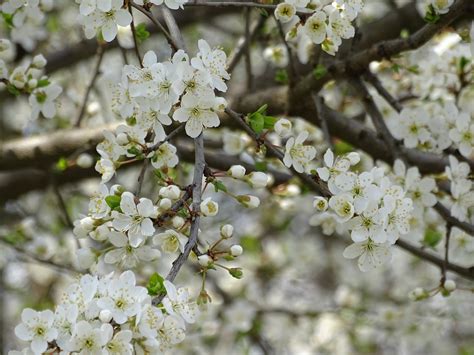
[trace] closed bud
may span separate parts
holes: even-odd
[[[248,179],[249,183],[255,188],[262,188],[267,186],[268,181],[268,177],[265,173],[261,172],[251,172],[253,173],[249,174]]]
[[[233,234],[234,230],[234,228],[232,225],[228,224],[227,224],[223,226],[222,225],[220,232],[222,237],[225,238],[231,238]]]
[[[208,255],[204,254],[199,256],[198,259],[199,264],[203,267],[207,267],[211,261],[211,259]]]
[[[39,54],[34,57],[32,62],[32,66],[39,69],[44,68],[47,63],[47,61],[43,55]]]
[[[113,195],[121,196],[123,192],[127,191],[126,190],[122,185],[116,184],[110,188],[110,194]]]
[[[92,156],[91,155],[86,153],[83,153],[79,155],[76,161],[76,164],[80,167],[85,169],[86,168],[90,168],[94,164],[94,160]]]
[[[176,216],[172,218],[172,222],[173,228],[177,229],[181,229],[184,225],[185,224],[185,220],[181,217],[180,216]]]
[[[234,178],[239,179],[243,178],[245,176],[246,170],[242,165],[234,165],[228,170],[227,174]]]
[[[260,201],[258,197],[250,195],[239,195],[238,197],[237,195],[237,200],[246,207],[249,208],[256,208],[260,205]]]
[[[181,191],[179,187],[175,185],[170,185],[166,187],[162,187],[159,192],[159,194],[161,197],[165,197],[171,199],[171,200],[175,200],[179,198],[180,197],[180,193]]]
[[[355,152],[351,152],[347,154],[346,157],[350,162],[351,165],[355,165],[359,163],[360,161],[360,157],[359,153]]]
[[[159,209],[162,210],[167,210],[171,208],[172,206],[172,201],[168,198],[164,198],[160,200],[159,205]]]
[[[30,79],[27,84],[29,85],[27,86],[31,89],[33,89],[37,87],[38,83],[39,82],[35,79]]]
[[[109,310],[105,309],[105,310],[100,311],[99,316],[100,321],[103,323],[109,323],[112,319],[112,314]]]
[[[231,268],[228,270],[230,275],[237,279],[241,279],[243,277],[243,273],[241,268]]]
[[[129,140],[126,134],[124,133],[119,133],[116,138],[117,143],[120,145],[124,145],[128,144]]]
[[[456,288],[456,283],[452,280],[449,279],[445,281],[443,286],[446,291],[451,292],[455,290]]]
[[[232,256],[236,257],[242,255],[243,251],[243,250],[242,246],[237,244],[238,245],[232,245],[230,249],[230,252]]]

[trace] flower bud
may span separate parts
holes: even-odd
[[[75,221],[74,224],[73,233],[79,238],[85,238],[94,228],[94,220],[90,217],[85,217],[80,220]]]
[[[38,81],[35,79],[31,79],[27,81],[29,82],[27,83],[29,88],[32,89],[36,88],[38,84]]]
[[[99,241],[104,241],[108,239],[110,233],[111,233],[109,229],[106,225],[101,225],[94,230],[90,232],[89,236],[94,240]]]
[[[159,192],[159,194],[161,197],[165,197],[171,199],[171,200],[175,200],[179,198],[180,197],[180,193],[181,191],[179,187],[175,185],[170,185],[166,187],[162,187]]]
[[[238,179],[240,179],[244,177],[246,172],[246,169],[241,165],[235,165],[231,166],[227,173],[232,177]]]
[[[119,133],[116,138],[116,142],[120,145],[124,145],[128,144],[129,140],[126,134],[124,133]]]
[[[261,172],[251,172],[253,173],[249,174],[248,179],[249,183],[255,188],[262,188],[267,186],[268,181],[268,177],[265,173]]]
[[[109,323],[112,319],[112,314],[109,310],[105,309],[105,310],[100,311],[99,316],[100,321],[103,323]]]
[[[32,64],[33,67],[40,69],[45,67],[47,63],[47,61],[43,55],[42,54],[38,54],[40,55],[36,55],[33,59]]]
[[[159,209],[162,210],[167,210],[171,208],[172,206],[172,201],[168,198],[164,198],[160,200],[159,205]]]
[[[326,211],[328,207],[328,203],[326,199],[324,197],[318,196],[316,196],[313,202],[313,206],[317,211],[322,212]]]
[[[230,275],[237,279],[241,279],[243,277],[243,273],[241,268],[231,268],[228,270]]]
[[[228,224],[227,224],[223,226],[222,226],[220,230],[221,236],[225,238],[231,238],[233,234],[234,230],[234,228],[232,225]]]
[[[207,267],[211,261],[211,259],[208,255],[204,254],[204,255],[199,256],[198,259],[199,264],[203,267]]]
[[[237,195],[237,200],[246,207],[249,208],[256,208],[260,205],[260,201],[258,197],[250,195],[239,195],[238,197]]]
[[[453,280],[449,279],[445,281],[443,286],[446,291],[451,292],[455,290],[456,288],[456,284]]]
[[[201,202],[200,206],[200,210],[202,215],[207,217],[211,217],[217,215],[218,211],[218,205],[216,202],[212,201],[210,197],[209,197],[205,199],[205,200]]]
[[[275,123],[274,128],[275,132],[281,137],[286,137],[290,135],[291,134],[292,124],[288,119],[282,118]]]
[[[127,191],[126,190],[122,185],[118,184],[114,184],[110,189],[110,194],[113,195],[121,196],[123,192]]]
[[[359,163],[360,161],[360,157],[359,153],[355,152],[351,152],[347,154],[346,157],[350,162],[351,165],[355,165]]]
[[[76,161],[76,164],[80,167],[86,169],[84,168],[89,168],[93,166],[94,161],[93,157],[89,154],[85,153],[83,153],[79,155]]]
[[[242,255],[243,251],[243,249],[241,245],[236,244],[231,246],[230,251],[231,255],[235,257]]]
[[[172,218],[172,224],[173,228],[177,229],[181,229],[184,225],[185,224],[185,220],[181,217],[180,216],[176,216]]]

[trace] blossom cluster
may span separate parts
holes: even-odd
[[[160,307],[154,305],[145,287],[137,286],[135,275],[131,270],[118,275],[113,273],[103,277],[85,275],[77,282],[68,287],[55,311],[47,310],[38,312],[28,308],[23,310],[21,317],[22,322],[15,329],[15,333],[18,338],[29,343],[29,347],[20,352],[11,350],[10,355],[29,353],[40,354],[47,352],[85,354],[115,354],[156,353],[166,351],[185,339],[185,323],[194,323],[199,312],[196,302],[191,299],[186,288],[178,288],[166,279],[163,284],[165,294]]]
[[[363,0],[325,0],[315,3],[308,0],[286,0],[279,4],[275,10],[275,16],[281,23],[289,23],[291,27],[286,36],[289,41],[303,42],[309,41],[315,44],[320,44],[322,49],[329,54],[335,55],[343,39],[348,39],[354,37],[355,31],[352,22],[362,10],[363,4]],[[301,13],[303,18],[298,17],[298,13]]]
[[[50,82],[48,77],[44,73],[44,69],[47,63],[46,59],[40,54],[35,56],[30,60],[26,60],[20,65],[10,70],[4,59],[3,53],[8,58],[8,53],[12,51],[12,43],[6,39],[0,39],[0,80],[5,84],[8,91],[14,95],[29,94],[29,102],[32,111],[31,113],[32,119],[37,119],[40,113],[47,118],[52,118],[56,113],[56,105],[55,101],[62,92],[62,88],[58,85]]]
[[[327,200],[323,197],[316,197],[314,204],[315,210],[330,216],[335,219],[337,223],[343,224],[345,230],[349,231],[353,244],[347,247],[344,252],[344,257],[353,258],[359,257],[358,262],[359,268],[363,271],[368,271],[389,260],[391,256],[390,246],[394,244],[400,236],[407,234],[410,230],[410,219],[414,203],[405,189],[401,186],[392,182],[385,172],[383,168],[375,167],[368,172],[356,173],[349,169],[360,162],[360,157],[356,152],[336,157],[329,148],[324,155],[325,167],[318,168],[317,172],[322,181],[326,181],[332,196]],[[322,223],[321,216],[317,215],[309,222],[314,225],[318,225]],[[420,181],[415,179],[412,183],[423,185]]]
[[[93,38],[99,33],[106,42],[112,42],[118,34],[118,26],[125,27],[129,26],[132,21],[132,15],[124,6],[127,2],[123,0],[76,0],[80,5],[80,11],[79,22],[83,24],[85,34],[87,38]],[[150,4],[159,5],[164,4],[171,9],[183,8],[187,0],[155,0],[148,1],[140,0],[134,2],[138,5]]]
[[[447,101],[443,106],[436,104],[432,104],[426,107],[421,106],[404,108],[400,113],[396,123],[394,119],[390,123],[392,132],[397,139],[403,140],[404,145],[408,148],[415,148],[436,153],[440,153],[445,150],[451,147],[457,149],[464,157],[469,158],[472,156],[474,143],[474,120],[471,114],[467,112],[459,111],[457,107],[453,102]]]
[[[46,21],[45,12],[52,10],[53,6],[53,0],[7,0],[0,6],[0,10],[7,25],[11,30],[11,39],[13,42],[21,44],[26,50],[31,51],[33,50],[37,42],[47,37],[47,32],[44,25]]]
[[[191,58],[182,50],[177,51],[169,61],[157,62],[156,54],[150,51],[145,54],[142,68],[131,65],[124,66],[121,81],[116,87],[113,103],[114,110],[120,117],[127,120],[128,125],[119,126],[115,135],[108,133],[104,133],[106,140],[96,147],[101,157],[95,168],[101,173],[104,182],[110,181],[115,172],[116,167],[120,166],[120,158],[145,157],[151,159],[152,165],[156,168],[177,166],[178,160],[175,147],[167,142],[163,125],[171,125],[173,121],[184,124],[187,135],[195,139],[206,128],[219,126],[220,122],[218,115],[226,106],[225,99],[216,96],[214,90],[227,91],[226,82],[230,77],[225,68],[226,56],[222,50],[211,48],[205,40],[198,40],[199,51],[195,57]],[[152,137],[151,141],[146,141],[147,137]]]

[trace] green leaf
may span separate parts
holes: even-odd
[[[424,18],[424,19],[426,22],[434,24],[439,21],[440,17],[439,15],[434,8],[432,4],[430,4],[428,8],[428,10]]]
[[[278,69],[275,75],[275,81],[281,84],[288,84],[289,80],[287,71],[284,69]]]
[[[68,162],[66,158],[62,157],[63,158],[60,158],[56,164],[56,169],[60,171],[65,171],[68,167]]]
[[[137,156],[137,157],[143,153],[135,146],[133,146],[131,147],[126,151],[130,154]]]
[[[15,87],[15,86],[11,84],[7,84],[7,90],[9,93],[14,95],[17,96],[21,94],[21,91]]]
[[[255,170],[257,171],[266,172],[267,170],[267,163],[264,161],[259,161],[255,162]]]
[[[230,275],[237,279],[241,279],[243,277],[243,273],[241,268],[231,268],[227,271],[229,271]]]
[[[465,71],[464,70],[465,66],[469,64],[471,60],[470,59],[463,56],[462,56],[459,61],[459,65],[460,71],[461,73]]]
[[[407,68],[408,71],[413,73],[416,74],[420,74],[419,67],[418,65],[414,65]]]
[[[314,70],[313,69],[313,74],[316,79],[320,79],[323,77],[327,74],[327,69],[322,64],[318,64]]]
[[[50,83],[51,82],[47,79],[40,79],[37,83],[37,87],[44,87],[49,85]]]
[[[160,275],[157,273],[155,273],[151,275],[151,276],[148,283],[147,283],[146,287],[148,291],[149,295],[155,296],[161,294],[166,294],[166,290],[164,286],[164,278]]]
[[[9,14],[2,12],[2,16],[8,28],[10,28],[10,29],[14,27],[13,22],[13,14]]]
[[[212,181],[213,186],[214,184],[215,192],[217,192],[222,191],[227,192],[227,188],[226,187],[222,182],[218,180],[216,180]]]
[[[135,27],[135,31],[136,37],[139,43],[141,43],[148,39],[150,35],[150,32],[146,29],[146,25],[144,23],[140,23]]]
[[[264,121],[265,121],[264,117],[265,116],[258,112],[254,113],[249,117],[250,123],[251,128],[257,133],[261,133],[263,131],[264,127]]]
[[[277,122],[277,118],[276,118],[272,116],[264,116],[264,128],[267,129],[273,129],[275,123]]]
[[[395,63],[394,63],[391,68],[393,72],[398,73],[399,73],[400,69],[401,68],[399,64]]]
[[[425,232],[424,238],[423,240],[423,244],[429,247],[434,248],[437,246],[442,239],[442,235],[439,231],[432,229],[427,229]]]
[[[116,195],[110,195],[105,197],[105,200],[108,206],[113,210],[114,210],[120,207],[121,197]]]
[[[334,149],[336,155],[341,155],[349,153],[353,151],[355,151],[354,150],[353,146],[349,144],[344,141],[338,141],[335,145]]]

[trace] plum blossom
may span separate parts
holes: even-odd
[[[285,149],[285,154],[283,160],[285,166],[289,167],[293,166],[296,171],[300,173],[304,172],[308,163],[313,160],[316,154],[316,150],[313,146],[303,145],[309,134],[307,131],[302,131],[296,138],[292,137],[288,139]]]
[[[157,207],[153,205],[152,201],[146,198],[140,198],[138,204],[135,203],[135,196],[129,192],[124,192],[121,196],[120,206],[122,213],[113,210],[113,225],[118,231],[127,232],[130,240],[130,244],[132,247],[136,247],[142,243],[148,236],[152,236],[155,231],[151,218],[156,218],[158,213]]]

